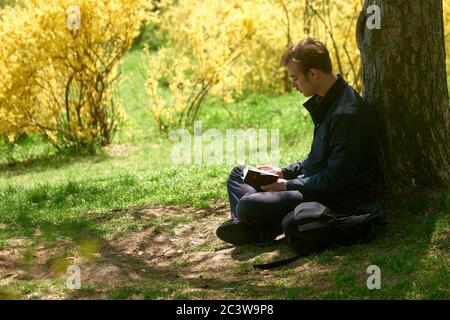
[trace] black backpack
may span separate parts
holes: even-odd
[[[317,202],[304,202],[297,206],[293,211],[286,215],[282,222],[282,226],[285,237],[288,243],[298,254],[291,258],[266,264],[253,265],[255,269],[271,269],[285,265],[311,253],[335,246],[350,245],[369,242],[373,239],[377,227],[385,225],[384,218],[384,213],[381,207],[375,203],[366,203],[358,206],[351,210],[351,214],[336,214],[332,212],[325,206]]]

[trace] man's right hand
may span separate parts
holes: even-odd
[[[274,167],[269,165],[260,165],[262,166],[258,166],[257,169],[270,172],[276,174],[282,179],[284,179],[284,176],[281,168]]]

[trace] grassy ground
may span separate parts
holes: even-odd
[[[292,255],[288,247],[229,247],[215,237],[214,230],[229,216],[225,180],[233,165],[174,165],[171,160],[171,142],[157,131],[145,108],[148,101],[143,89],[139,51],[134,51],[124,59],[123,70],[128,77],[120,91],[130,119],[113,145],[97,155],[81,154],[56,154],[47,143],[35,137],[27,139],[14,151],[16,166],[8,166],[4,146],[0,146],[0,298],[51,299],[55,298],[94,299],[266,298],[283,299],[449,299],[449,234],[450,190],[427,192],[408,199],[402,199],[396,207],[387,209],[389,224],[371,244],[330,250],[305,258],[287,267],[274,271],[253,271],[252,264]],[[311,142],[312,124],[301,107],[302,98],[296,94],[278,97],[255,95],[227,107],[210,98],[201,113],[203,129],[216,128],[224,132],[228,128],[278,128],[280,132],[280,166],[304,157]],[[80,265],[82,289],[69,291],[66,286],[66,269],[69,264]],[[374,264],[381,268],[381,290],[367,290],[367,267]]]

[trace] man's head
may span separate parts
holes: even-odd
[[[315,39],[307,38],[291,46],[286,50],[282,57],[281,62],[287,68],[294,87],[308,97],[319,93],[324,82],[334,75],[332,72],[332,65],[328,49],[326,47],[323,43]]]

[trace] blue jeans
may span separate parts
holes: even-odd
[[[256,189],[249,185],[243,182],[243,170],[246,166],[240,165],[232,169],[227,181],[227,188],[231,210],[231,219],[255,226],[262,225],[267,225],[280,226],[284,217],[303,201],[303,195],[298,191],[265,192],[261,189]]]

